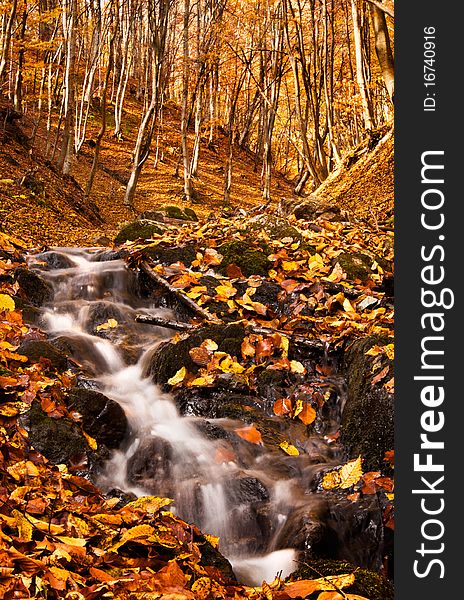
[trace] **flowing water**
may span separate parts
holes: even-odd
[[[129,421],[131,434],[124,448],[114,452],[98,482],[103,489],[115,488],[138,495],[155,494],[174,498],[174,511],[183,518],[198,525],[204,532],[220,537],[220,550],[231,562],[238,578],[249,584],[259,584],[264,580],[271,581],[279,571],[284,577],[298,567],[294,539],[301,526],[292,527],[291,522],[299,513],[312,514],[317,523],[320,504],[317,494],[308,492],[311,479],[330,457],[331,451],[321,435],[308,439],[305,455],[287,458],[282,452],[270,454],[260,447],[238,439],[234,454],[224,448],[224,434],[243,424],[229,419],[209,420],[206,425],[224,433],[215,439],[205,433],[205,420],[181,415],[172,397],[160,390],[146,374],[149,361],[155,348],[170,337],[169,330],[135,323],[135,314],[154,313],[172,317],[169,310],[156,308],[138,295],[136,277],[121,260],[111,260],[102,250],[58,249],[31,257],[31,267],[43,269],[42,275],[52,284],[55,292],[53,303],[44,309],[42,324],[52,338],[64,344],[101,392],[121,405]],[[107,322],[110,317],[118,322],[116,327],[96,332],[96,326]]]

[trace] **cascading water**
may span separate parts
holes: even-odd
[[[103,489],[116,488],[139,495],[156,494],[174,498],[174,510],[183,518],[198,525],[205,532],[220,537],[220,551],[230,560],[239,579],[250,584],[259,584],[264,580],[272,580],[279,571],[284,577],[298,567],[295,549],[283,534],[290,516],[301,509],[318,512],[317,494],[307,493],[307,472],[314,474],[314,460],[309,452],[291,463],[290,476],[288,465],[267,454],[262,447],[248,448],[237,457],[224,454],[223,439],[211,439],[204,434],[198,418],[181,416],[171,396],[163,393],[145,374],[147,358],[159,343],[170,338],[166,329],[135,323],[135,314],[154,313],[155,308],[137,296],[135,276],[121,260],[107,260],[102,250],[57,249],[31,257],[31,266],[40,269],[40,263],[52,265],[53,269],[45,270],[44,275],[54,288],[54,303],[43,310],[43,325],[51,337],[70,349],[73,359],[84,367],[101,392],[122,406],[130,422],[131,435],[125,448],[114,452],[99,482]],[[314,445],[314,454],[326,460],[329,453],[321,437],[316,436],[308,442]],[[241,423],[222,418],[217,424],[225,431],[232,431]],[[97,334],[95,327],[104,323],[113,318],[117,325]],[[156,309],[158,313],[169,316],[167,309]]]

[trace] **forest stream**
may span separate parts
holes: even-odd
[[[314,430],[305,442],[305,452],[295,456],[268,451],[265,446],[251,443],[233,434],[245,424],[234,418],[205,418],[177,405],[173,396],[163,391],[153,382],[150,371],[151,359],[157,347],[172,336],[170,330],[135,322],[136,315],[150,313],[172,318],[170,309],[159,308],[138,293],[135,273],[121,260],[100,249],[62,248],[30,256],[29,263],[53,286],[54,300],[42,308],[41,325],[51,339],[65,341],[73,359],[80,365],[85,376],[80,378],[80,386],[95,389],[121,405],[128,419],[130,432],[121,448],[114,450],[98,476],[97,484],[106,492],[117,489],[129,494],[165,496],[174,499],[174,512],[206,533],[220,538],[219,549],[230,562],[238,579],[246,584],[258,585],[264,580],[271,581],[279,571],[284,578],[300,566],[299,560],[301,549],[310,554],[312,539],[321,541],[316,531],[327,526],[324,520],[337,521],[337,556],[378,569],[381,562],[381,547],[367,546],[365,535],[376,526],[369,512],[360,512],[363,518],[345,517],[335,498],[329,499],[314,482],[323,470],[342,461],[341,451],[329,435],[338,430],[344,399],[344,385],[340,378],[333,377],[324,426]],[[95,328],[110,318],[118,323],[109,331]],[[349,532],[348,522],[354,522],[359,530]],[[288,428],[296,426],[289,420]],[[233,438],[233,453],[229,442]]]

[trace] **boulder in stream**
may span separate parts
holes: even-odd
[[[166,386],[169,379],[174,376],[177,371],[184,367],[191,373],[198,373],[199,367],[192,360],[189,353],[192,348],[198,347],[207,339],[211,339],[217,343],[219,351],[226,352],[232,356],[239,356],[245,335],[244,325],[236,324],[225,325],[209,325],[194,331],[186,338],[181,340],[176,343],[168,342],[161,344],[154,353],[146,370],[146,374],[151,376],[156,383]]]
[[[31,362],[40,362],[41,359],[46,359],[51,363],[51,367],[59,371],[65,371],[68,367],[68,360],[66,355],[53,346],[50,342],[43,340],[27,340],[22,343],[18,349],[17,353],[28,357]]]
[[[14,277],[17,282],[23,291],[28,302],[34,306],[39,307],[52,300],[54,294],[52,286],[40,276],[27,268],[19,267],[14,270]]]
[[[82,424],[84,431],[94,438],[100,444],[104,444],[107,448],[112,449],[118,448],[126,437],[129,428],[127,419],[123,409],[117,402],[94,390],[86,389],[76,387],[71,389],[66,399],[69,410],[76,411],[82,415]]]

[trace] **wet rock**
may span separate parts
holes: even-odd
[[[202,420],[194,423],[194,425],[203,436],[211,440],[227,440],[231,437],[229,432],[223,428],[216,424],[206,420]]]
[[[269,492],[261,481],[254,477],[240,477],[242,478],[231,480],[229,482],[226,490],[226,495],[232,505],[243,504],[253,505],[252,504],[265,502],[269,500]]]
[[[93,303],[89,306],[86,325],[85,327],[87,332],[93,334],[100,333],[97,331],[97,327],[105,323],[110,319],[115,319],[119,325],[127,322],[127,318],[124,312],[115,305],[114,303],[101,301]],[[101,333],[104,334],[106,330],[101,330]]]
[[[185,339],[181,340],[176,343],[168,342],[161,344],[154,353],[147,369],[147,375],[151,376],[156,383],[166,385],[168,380],[180,369],[184,366],[190,373],[197,373],[200,367],[191,360],[189,352],[192,348],[200,346],[205,339],[213,339],[218,345],[219,351],[226,352],[233,356],[238,356],[241,351],[241,345],[245,336],[244,326],[237,324],[225,325],[209,325],[193,332]]]
[[[271,252],[270,248],[264,246],[259,246],[247,241],[232,241],[224,244],[217,249],[220,254],[224,257],[218,269],[222,274],[226,274],[228,265],[233,264],[239,266],[244,276],[248,277],[252,275],[260,275],[265,276],[272,267],[272,264],[267,257]]]
[[[392,583],[377,573],[365,569],[361,569],[357,566],[348,562],[340,560],[328,560],[323,559],[306,561],[305,565],[301,567],[290,576],[287,581],[295,581],[301,579],[312,579],[323,576],[349,574],[355,572],[355,583],[351,586],[342,590],[348,594],[358,594],[370,600],[394,600],[394,589]]]
[[[164,242],[144,250],[144,257],[147,257],[159,262],[164,265],[170,265],[180,261],[186,266],[191,265],[192,261],[195,260],[197,251],[196,245],[192,244],[188,244],[184,246],[167,246]]]
[[[67,403],[70,410],[76,411],[82,415],[82,424],[84,431],[94,438],[98,444],[104,444],[107,448],[114,449],[120,447],[128,432],[128,422],[124,411],[119,404],[96,391],[76,387],[71,389],[67,397]]]
[[[50,342],[42,340],[27,340],[22,343],[18,349],[18,353],[28,357],[31,362],[40,362],[41,359],[45,359],[51,362],[51,367],[59,371],[63,371],[67,369],[68,365],[68,361],[67,356],[55,348]]]
[[[210,542],[206,539],[204,535],[198,532],[194,536],[194,542],[199,544],[201,552],[201,559],[199,562],[200,565],[206,567],[213,567],[217,569],[222,573],[225,582],[229,581],[233,583],[237,581],[230,562],[220,553],[218,549],[214,548]]]
[[[114,510],[118,510],[122,508],[131,502],[137,500],[137,496],[130,492],[125,492],[117,488],[113,488],[104,494],[106,499],[117,498],[119,499],[119,502],[114,506]]]
[[[326,534],[326,530],[325,526],[318,517],[310,512],[307,507],[294,509],[288,516],[278,535],[276,542],[276,548],[285,548],[292,547],[301,552],[305,561],[320,556],[320,546],[323,541]]]
[[[107,364],[103,356],[95,352],[95,347],[93,341],[85,338],[81,336],[63,335],[52,340],[51,343],[57,350],[74,359],[82,368],[85,372],[91,376],[95,376],[106,371]]]
[[[33,305],[28,301],[16,296],[14,299],[16,308],[22,311],[23,320],[27,323],[37,325],[39,324],[42,314],[39,308]]]
[[[164,228],[158,222],[147,220],[137,220],[125,226],[120,230],[115,239],[115,244],[122,244],[128,241],[133,241],[139,239],[150,239],[155,234],[161,234],[164,232]]]
[[[45,263],[45,265],[37,265],[41,269],[47,270],[66,269],[71,268],[75,266],[71,259],[65,255],[58,252],[53,251],[49,251],[36,256],[36,259],[41,262]]]
[[[139,447],[128,461],[127,466],[127,477],[129,482],[133,484],[151,488],[159,495],[163,494],[168,496],[173,493],[171,477],[173,452],[171,444],[165,440],[158,438],[146,438],[141,442]]]
[[[77,424],[67,418],[55,419],[51,418],[43,411],[38,403],[34,401],[29,412],[23,417],[23,423],[29,434],[29,441],[36,451],[40,452],[53,464],[68,464],[75,461],[80,461],[80,457],[85,456],[90,449],[82,433]]]
[[[91,259],[92,262],[106,262],[110,261],[119,260],[123,258],[123,254],[121,251],[113,250],[105,250],[105,251],[94,254]]]
[[[317,549],[320,557],[328,557],[340,560],[346,560],[363,568],[378,571],[382,569],[385,558],[391,559],[393,555],[393,536],[391,530],[385,527],[383,521],[383,512],[387,502],[376,496],[368,496],[354,503],[344,498],[340,498],[327,504],[327,512],[323,516],[325,527],[325,534]]]
[[[15,280],[16,280],[23,291],[28,302],[34,306],[39,307],[46,303],[51,301],[53,297],[53,291],[52,286],[36,273],[26,268],[20,267],[13,271]]]
[[[341,430],[341,440],[348,452],[350,457],[354,458],[360,455],[364,458],[364,467],[365,471],[384,469],[385,465],[384,458],[385,452],[392,449],[394,444],[394,397],[378,384],[372,385],[372,369],[375,357],[367,356],[366,352],[374,345],[381,345],[389,342],[388,338],[377,336],[371,336],[356,340],[345,354],[342,368],[347,380],[347,398],[342,417]],[[386,366],[389,362],[387,357],[381,357],[377,372]],[[388,377],[393,376],[392,370]]]

